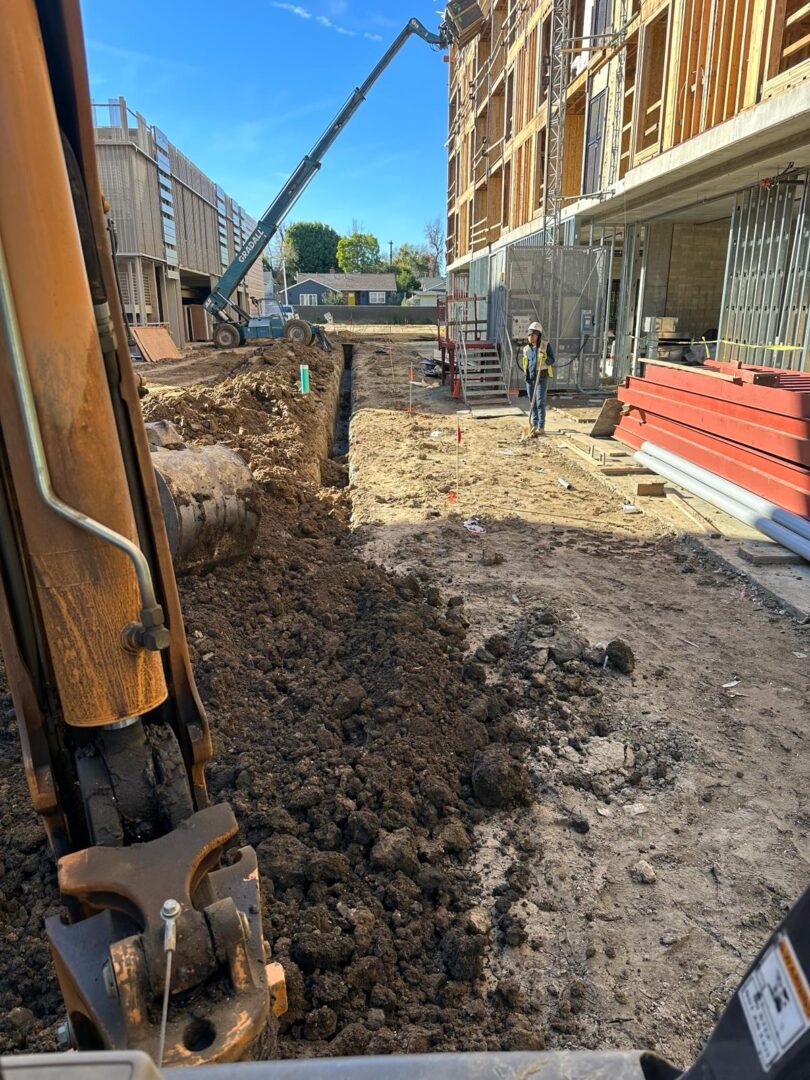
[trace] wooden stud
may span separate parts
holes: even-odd
[[[707,378],[719,378],[724,381],[740,381],[741,376],[737,375],[728,374],[724,372],[713,371],[700,367],[689,367],[685,365],[656,359],[644,358],[638,358],[640,364],[674,369],[691,374],[698,374]]]
[[[740,57],[736,50],[739,37],[739,23],[740,5],[739,0],[734,0],[732,7],[733,16],[730,36],[729,53],[730,61],[728,69],[726,87],[724,98],[724,114],[727,118],[733,113],[735,99],[732,93],[733,88],[736,93],[737,76],[739,71]]]
[[[651,469],[638,465],[607,465],[599,467],[599,471],[602,475],[616,477],[642,475],[654,475]]]
[[[765,77],[767,81],[775,77],[779,72],[781,56],[781,46],[786,15],[786,0],[772,0],[768,34],[768,45]]]

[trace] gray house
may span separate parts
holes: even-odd
[[[359,274],[338,274],[327,273],[311,275],[299,274],[298,281],[287,288],[287,303],[296,307],[318,306],[329,302],[324,300],[326,293],[337,293],[341,295],[345,303],[351,306],[384,305],[398,302],[396,278],[395,273]]]

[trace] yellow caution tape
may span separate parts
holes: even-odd
[[[803,351],[803,345],[768,344],[744,343],[726,339],[710,340],[700,339],[700,343],[708,345],[713,344],[721,344],[731,346],[735,348],[762,349],[774,351]]]

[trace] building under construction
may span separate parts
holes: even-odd
[[[124,310],[133,325],[166,324],[176,344],[210,338],[210,320],[201,305],[256,225],[255,220],[144,117],[128,108],[124,98],[94,106],[96,150],[102,185],[108,200],[117,243],[117,266]],[[236,302],[247,311],[257,311],[253,300],[260,301],[264,293],[261,266],[257,263],[233,295]]]
[[[509,352],[529,316],[542,319],[561,356],[570,358],[567,382],[587,387],[624,376],[638,355],[666,355],[705,340],[705,350],[720,358],[797,369],[808,368],[810,274],[810,222],[807,189],[810,149],[810,3],[795,0],[484,0],[476,33],[450,49],[448,162],[448,262],[456,292],[474,294],[487,300],[488,334]]]

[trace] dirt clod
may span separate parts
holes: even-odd
[[[441,947],[443,959],[449,975],[454,979],[467,982],[471,982],[480,976],[483,964],[483,956],[485,949],[485,939],[479,935],[466,933],[462,930],[452,929],[444,937]]]
[[[657,878],[656,872],[650,863],[645,860],[640,860],[630,869],[631,876],[634,880],[644,884],[652,884],[656,882]]]
[[[383,834],[374,845],[371,851],[370,862],[372,867],[392,871],[401,871],[409,875],[415,874],[419,865],[415,846],[412,835],[408,829],[403,828],[392,833]]]
[[[628,644],[621,639],[618,638],[611,641],[607,646],[606,652],[609,662],[616,668],[623,673],[628,675],[632,673],[635,668],[635,658],[632,650]]]
[[[527,801],[529,788],[527,772],[524,764],[513,757],[504,747],[493,746],[477,752],[472,773],[472,787],[476,798],[483,806],[501,808],[515,805]]]

